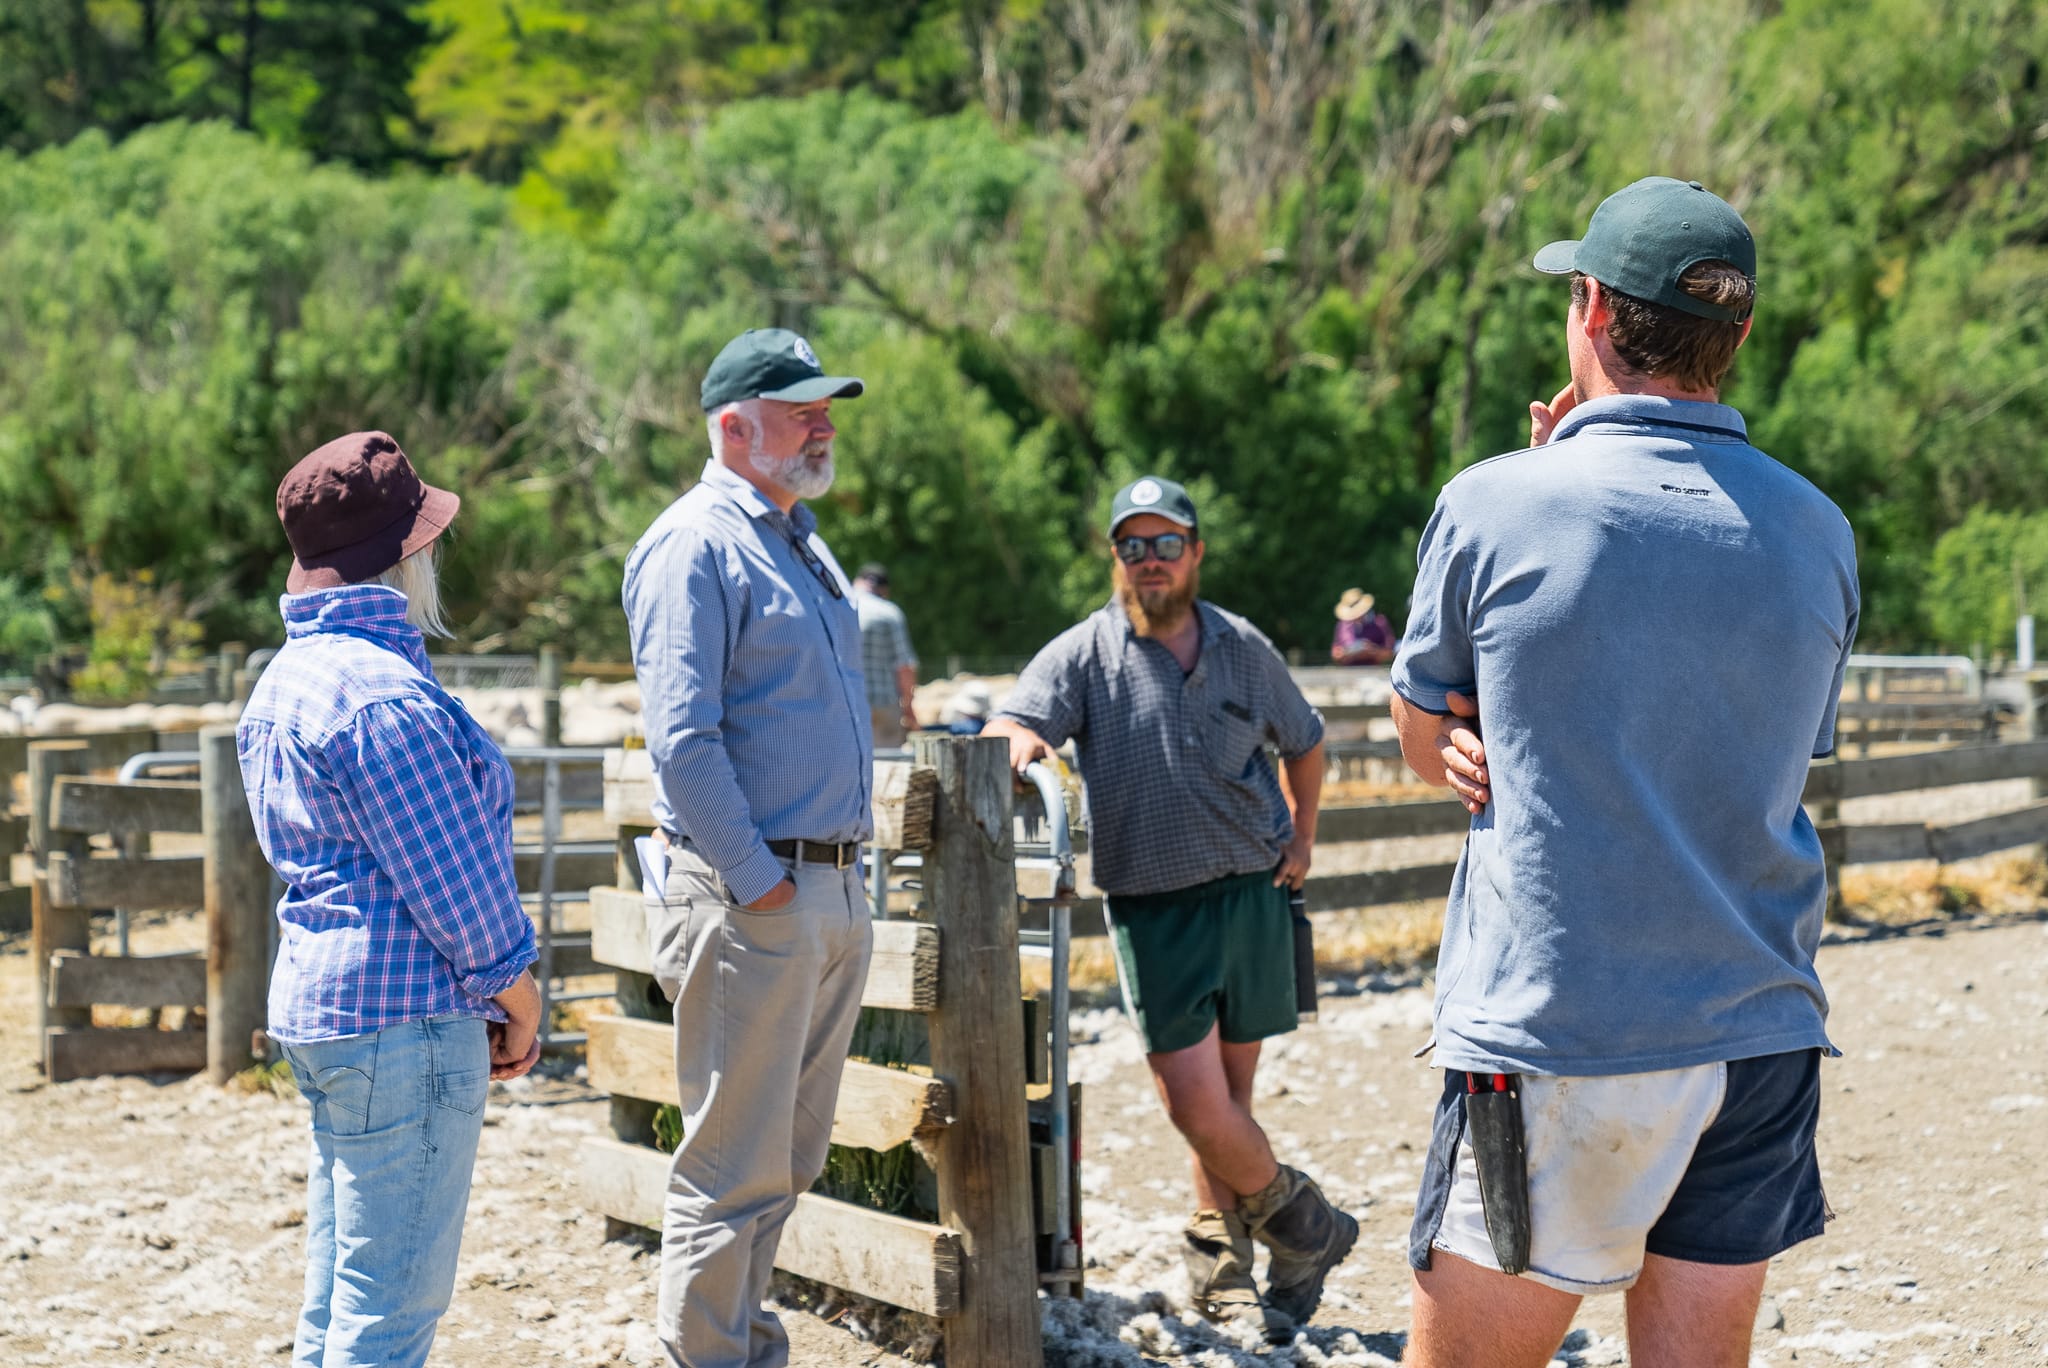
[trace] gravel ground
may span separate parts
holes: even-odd
[[[1821,957],[1845,1058],[1827,1065],[1822,1154],[1835,1225],[1773,1268],[1754,1364],[2048,1365],[2048,1208],[2033,1181],[2048,1164],[2048,919],[2021,913],[1833,941]],[[17,937],[0,948],[0,1364],[285,1364],[303,1241],[304,1107],[297,1099],[215,1089],[196,1079],[106,1079],[47,1086],[30,1064],[26,949]],[[1365,1225],[1357,1252],[1335,1279],[1318,1325],[1290,1347],[1261,1355],[1182,1315],[1177,1231],[1188,1207],[1182,1154],[1162,1123],[1129,1027],[1111,1010],[1077,1013],[1074,1075],[1087,1085],[1084,1168],[1090,1289],[1086,1302],[1047,1304],[1048,1364],[1385,1364],[1398,1360],[1409,1307],[1403,1243],[1434,1091],[1431,1073],[1408,1055],[1427,1035],[1428,1000],[1422,984],[1376,982],[1326,1002],[1322,1021],[1272,1046],[1256,1103],[1280,1150],[1312,1171]],[[568,1075],[496,1088],[480,1155],[457,1293],[434,1355],[438,1365],[653,1363],[654,1256],[645,1242],[603,1240],[603,1222],[583,1209],[573,1179],[577,1141],[604,1128],[605,1104]],[[799,1365],[894,1365],[908,1362],[857,1337],[871,1325],[857,1309],[828,1308],[829,1316],[788,1314]],[[1623,1364],[1618,1298],[1588,1302],[1560,1363]]]

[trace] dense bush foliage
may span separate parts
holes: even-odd
[[[278,475],[318,442],[356,426],[393,430],[429,476],[465,495],[447,585],[467,644],[620,655],[619,565],[634,536],[705,459],[696,383],[717,345],[745,325],[801,327],[830,366],[866,376],[869,396],[843,405],[841,478],[819,515],[843,561],[888,560],[925,656],[1025,653],[1104,595],[1100,520],[1119,481],[1155,469],[1195,487],[1211,544],[1204,591],[1314,656],[1327,641],[1330,604],[1349,583],[1374,588],[1399,621],[1417,533],[1444,478],[1525,438],[1527,402],[1562,383],[1564,290],[1523,264],[1542,241],[1573,234],[1606,191],[1653,171],[1702,179],[1746,211],[1762,246],[1760,319],[1729,393],[1762,445],[1829,491],[1858,527],[1870,646],[2003,649],[2017,602],[2048,602],[2048,553],[2028,511],[2048,507],[2047,18],[2022,0],[1620,4],[1610,0],[1265,0],[1242,6],[1121,0],[439,0],[1,1],[0,195],[0,656],[19,657],[93,631],[85,586],[152,578],[212,639],[273,640],[286,555],[271,503]]]

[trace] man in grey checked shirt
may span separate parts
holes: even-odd
[[[667,872],[647,888],[655,978],[673,1002],[683,1137],[674,1156],[664,1214],[658,1328],[670,1363],[681,1368],[778,1368],[789,1361],[787,1335],[763,1305],[783,1224],[824,1166],[840,1076],[867,973],[872,934],[857,846],[871,835],[871,736],[858,625],[845,578],[800,499],[821,496],[833,481],[831,400],[860,395],[861,380],[825,375],[806,340],[784,329],[742,333],[714,359],[701,387],[713,455],[696,484],[657,518],[626,561],[624,595],[655,775],[653,817],[667,851]]]
[[[1250,1107],[1262,1038],[1292,1030],[1297,1020],[1288,887],[1300,887],[1309,865],[1324,765],[1321,718],[1302,696],[1271,643],[1245,620],[1197,597],[1203,549],[1194,503],[1180,484],[1147,476],[1121,490],[1111,510],[1114,598],[1038,653],[984,735],[1006,736],[1018,771],[1073,738],[1088,791],[1094,879],[1106,892],[1120,979],[1169,1118],[1190,1145],[1198,1209],[1184,1233],[1194,1306],[1212,1319],[1251,1326],[1282,1340],[1314,1313],[1327,1273],[1348,1253],[1357,1236],[1356,1219],[1331,1207],[1312,1179],[1278,1162]],[[1253,1281],[1253,1239],[1271,1251],[1265,1297]],[[1277,746],[1287,781],[1284,791],[1264,748]]]

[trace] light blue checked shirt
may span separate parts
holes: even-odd
[[[757,901],[786,876],[766,840],[854,842],[871,836],[872,728],[862,676],[861,635],[845,575],[816,531],[815,516],[801,503],[787,516],[748,482],[713,459],[699,481],[656,519],[626,559],[623,596],[643,699],[644,735],[655,766],[653,818],[659,827],[688,837],[741,903]],[[819,563],[815,573],[796,552],[792,538],[800,538]]]
[[[495,1001],[536,958],[534,926],[519,902],[511,854],[512,776],[498,745],[433,678],[419,631],[405,621],[405,595],[379,585],[352,585],[281,598],[288,640],[263,673],[237,728],[240,762],[259,841],[286,888],[278,906],[281,939],[270,985],[268,1033],[283,1044],[303,1044],[372,1032],[401,1022],[450,1014],[505,1020]]]

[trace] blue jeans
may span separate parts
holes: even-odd
[[[407,1022],[364,1035],[281,1048],[312,1108],[312,1142],[307,1194],[307,1273],[293,1359],[294,1368],[413,1368],[423,1365],[451,1296],[489,1079],[489,1050],[484,1021],[471,1017],[446,1016]]]

